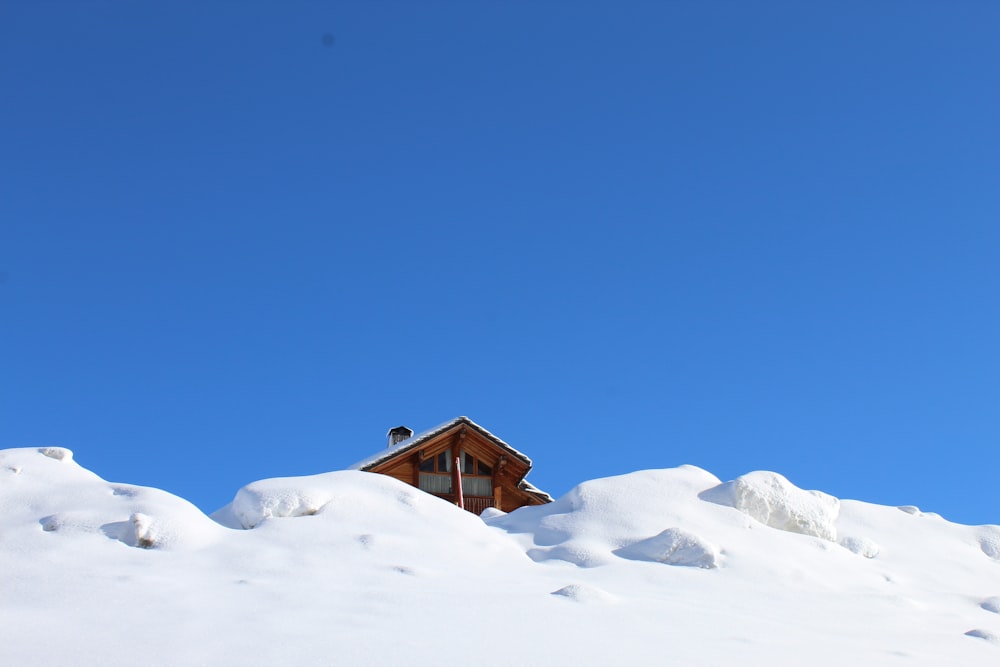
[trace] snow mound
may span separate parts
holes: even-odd
[[[735,508],[759,522],[776,529],[818,537],[830,541],[837,541],[836,521],[838,516],[840,503],[837,498],[818,491],[809,491],[798,488],[780,474],[764,471],[749,473],[704,492],[701,496],[704,500]]]
[[[345,507],[352,507],[363,501],[372,499],[372,490],[381,490],[399,504],[410,506],[433,497],[406,485],[394,484],[388,489],[384,486],[385,476],[353,471],[339,471],[310,476],[266,479],[249,484],[238,491],[231,505],[213,514],[213,518],[229,527],[251,529],[270,519],[311,516],[319,513],[332,503]],[[239,524],[233,525],[233,519]]]
[[[158,489],[109,483],[75,463],[71,450],[56,447],[11,449],[0,451],[0,468],[15,472],[0,488],[0,533],[13,540],[20,540],[26,549],[39,540],[38,547],[52,548],[58,543],[75,544],[79,541],[97,541],[99,548],[127,546],[168,549],[196,549],[215,541],[224,531],[188,501]]]
[[[983,600],[980,605],[981,608],[990,612],[1000,614],[1000,596],[993,596]]]
[[[879,554],[881,550],[878,544],[871,540],[866,538],[848,536],[840,539],[839,544],[851,552],[869,559],[874,558]]]
[[[318,486],[301,486],[286,478],[277,478],[253,483],[240,489],[232,502],[232,512],[239,520],[243,528],[252,529],[267,519],[316,515],[333,497],[328,489]]]
[[[712,569],[718,567],[719,559],[718,549],[697,536],[678,528],[670,528],[655,536],[616,551],[619,556],[635,560],[644,560],[674,565]]]
[[[560,597],[582,603],[614,603],[619,601],[618,597],[598,587],[579,584],[571,584],[552,592],[551,595]]]
[[[175,520],[161,517],[153,517],[143,513],[135,512],[125,521],[110,523],[102,526],[102,530],[107,536],[117,540],[129,546],[146,549],[155,548],[169,548],[184,539],[185,526]]]
[[[585,482],[552,503],[540,506],[522,508],[507,515],[482,517],[487,524],[513,534],[524,543],[526,554],[535,562],[564,561],[586,568],[608,565],[625,559],[690,564],[712,562],[716,550],[703,539],[694,537],[705,524],[714,525],[717,518],[706,517],[705,504],[697,498],[700,492],[719,484],[718,478],[692,465],[672,469],[643,471]],[[723,517],[723,524],[734,525],[730,518]]]

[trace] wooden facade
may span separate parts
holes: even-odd
[[[531,467],[531,460],[466,417],[460,417],[436,428],[394,443],[393,438],[399,427],[390,431],[390,444],[387,450],[355,465],[356,469],[388,475],[456,504],[460,502],[465,509],[478,514],[488,507],[494,507],[506,512],[528,505],[549,503],[553,498],[523,480]]]

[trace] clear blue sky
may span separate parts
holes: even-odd
[[[382,447],[389,426],[428,427],[465,413],[536,460],[530,480],[556,495],[587,479],[646,468],[695,463],[726,479],[757,469],[776,470],[803,487],[884,504],[913,504],[965,523],[1000,523],[996,480],[1000,460],[1000,4],[988,1],[782,2],[277,2],[155,3],[9,0],[0,11],[0,447],[61,445],[106,479],[162,487],[213,511],[251,480],[340,469]]]

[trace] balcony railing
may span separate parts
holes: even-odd
[[[495,502],[493,497],[477,496],[464,496],[464,509],[478,515],[488,507],[496,507]],[[435,495],[451,503],[457,503],[457,498],[452,494],[435,493]]]
[[[495,507],[494,497],[470,496],[465,496],[464,501],[465,509],[477,515],[481,514],[487,507]]]

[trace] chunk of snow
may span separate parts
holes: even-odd
[[[613,603],[618,601],[617,597],[600,588],[593,586],[578,584],[571,584],[552,592],[551,595],[557,596],[582,603]]]
[[[307,482],[308,478],[276,478],[255,482],[240,489],[233,500],[231,511],[239,520],[243,528],[252,529],[267,519],[308,516],[315,515],[332,497],[331,489],[321,484],[312,485]]]
[[[132,529],[132,536],[135,546],[142,548],[150,548],[156,545],[156,532],[153,527],[153,520],[148,516],[141,513],[134,513],[130,518]]]
[[[911,505],[905,505],[903,506],[899,506],[898,509],[903,512],[912,515],[919,515],[922,513],[918,507]]]
[[[702,493],[700,497],[711,502],[735,508],[759,522],[776,529],[813,536],[836,542],[837,533],[835,522],[839,513],[839,499],[818,491],[809,491],[798,488],[780,474],[764,471],[757,471],[739,477]]]
[[[98,531],[100,527],[100,521],[95,518],[92,513],[71,510],[61,512],[43,517],[39,522],[44,532],[56,532],[56,531],[85,533]]]
[[[848,536],[840,539],[840,545],[851,552],[869,559],[874,558],[880,553],[880,548],[877,543],[869,539],[858,537]]]
[[[73,457],[73,453],[68,449],[60,447],[44,447],[37,450],[40,454],[58,461],[71,461]]]
[[[718,549],[704,540],[679,528],[669,528],[655,536],[616,551],[617,555],[634,560],[643,560],[681,566],[686,566],[710,569],[718,567],[719,555]]]

